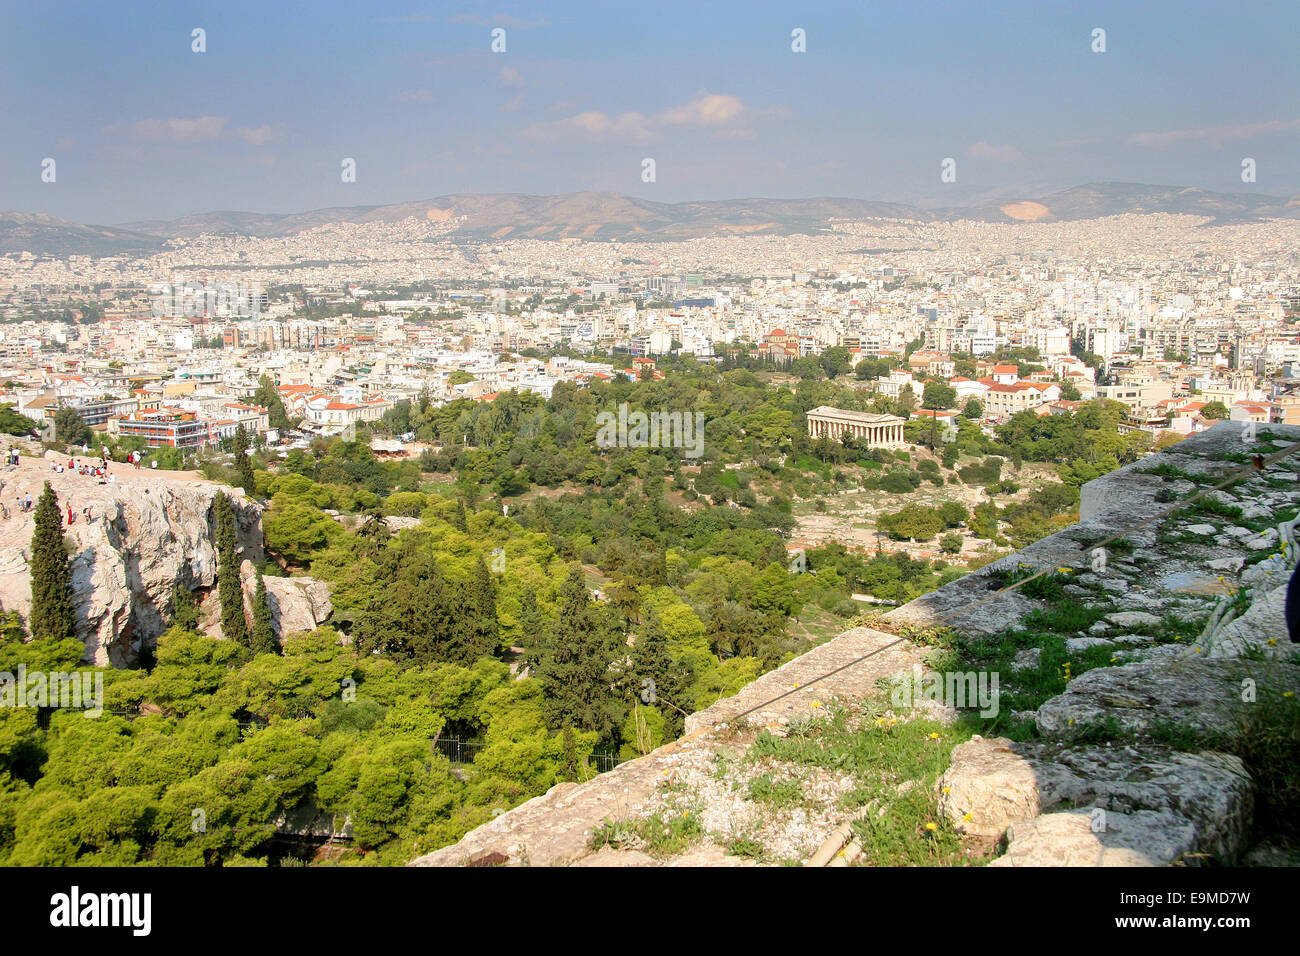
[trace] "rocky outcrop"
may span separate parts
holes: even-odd
[[[261,505],[234,488],[115,465],[116,480],[110,483],[69,472],[54,474],[45,462],[24,459],[22,465],[0,470],[0,499],[9,510],[9,518],[0,518],[0,605],[27,615],[30,605],[30,577],[28,566],[33,525],[33,512],[22,512],[19,502],[29,492],[35,501],[47,479],[58,495],[69,540],[73,543],[72,576],[78,635],[85,643],[85,660],[100,665],[134,667],[142,649],[151,647],[165,627],[176,588],[209,589],[216,583],[215,518],[213,503],[218,492],[226,491],[235,507],[237,544],[244,559],[262,562]],[[74,522],[66,526],[66,507],[72,507]]]
[[[333,609],[329,589],[325,583],[309,577],[284,577],[264,575],[263,579],[267,593],[267,602],[271,612],[271,623],[277,639],[283,640],[287,635],[303,631],[311,631],[330,618]],[[221,606],[219,594],[215,589],[204,603],[198,629],[209,636],[224,637],[221,628]],[[246,621],[253,621],[253,602],[256,591],[256,572],[252,562],[245,560],[240,569]]]

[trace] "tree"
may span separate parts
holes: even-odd
[[[11,403],[0,404],[0,432],[11,435],[30,436],[35,432],[39,432],[39,427],[36,422],[25,416],[18,414]]]
[[[608,671],[613,655],[608,625],[592,602],[586,587],[581,566],[574,565],[561,588],[558,620],[551,632],[547,647],[539,666],[544,694],[544,709],[549,725],[561,728],[571,726],[609,736],[619,724],[613,712]]]
[[[667,637],[657,612],[652,608],[647,608],[643,621],[637,631],[631,657],[631,670],[634,681],[633,691],[642,702],[659,708],[665,723],[665,737],[676,738],[682,731],[685,720],[681,712],[688,709],[687,702],[691,676],[686,668],[674,660],[669,649]]]
[[[33,641],[65,639],[75,637],[75,613],[72,602],[71,575],[69,557],[64,544],[62,519],[57,496],[47,481],[34,511],[34,530],[31,545],[31,580],[32,600],[29,618],[30,630]]]
[[[247,495],[254,495],[256,491],[256,482],[251,459],[248,453],[249,447],[249,436],[242,423],[237,426],[234,436],[234,449],[235,465],[238,476],[237,485],[243,489]]]
[[[218,592],[221,608],[222,636],[245,647],[250,647],[250,637],[245,616],[233,508],[229,499],[224,492],[218,492],[215,501],[217,524],[218,580]]]
[[[1062,400],[1071,401],[1081,401],[1082,395],[1076,384],[1071,381],[1066,381],[1061,384],[1061,396]]]
[[[539,665],[541,657],[547,645],[547,623],[538,603],[535,589],[530,586],[525,591],[521,599],[518,620],[519,641],[524,651],[524,658],[535,668]]]
[[[964,404],[962,415],[969,420],[977,420],[983,416],[984,409],[982,403],[977,399],[972,397]]]
[[[941,382],[931,381],[925,385],[922,404],[923,408],[933,410],[941,410],[953,407],[957,400],[957,394],[954,388]]]
[[[72,445],[88,445],[93,439],[93,432],[75,409],[68,406],[59,408],[54,417],[55,431],[55,437],[57,441]]]
[[[850,353],[847,347],[835,346],[826,349],[821,353],[820,364],[828,378],[832,379],[843,373],[850,371],[853,367]]]
[[[278,649],[273,628],[266,587],[263,576],[260,571],[256,575],[256,583],[253,601],[253,625],[251,637],[251,648],[255,654],[275,653]]]
[[[460,612],[457,618],[457,626],[445,659],[466,666],[472,666],[479,658],[495,656],[500,644],[500,634],[496,608],[496,586],[481,555],[476,562],[471,577],[458,587]]]
[[[358,615],[354,627],[358,648],[365,652],[381,652],[422,662],[464,660],[464,635],[459,630],[460,611],[453,590],[442,576],[426,536],[408,531],[398,536],[379,556],[377,578],[385,583],[385,587],[374,591]]]
[[[253,403],[257,405],[268,409],[268,419],[270,427],[281,430],[288,430],[291,426],[285,407],[273,380],[268,375],[262,375],[259,379],[258,387],[253,396]]]
[[[940,539],[940,548],[944,553],[955,554],[960,553],[962,549],[963,539],[960,534],[954,532],[943,535]]]
[[[917,407],[916,395],[913,389],[909,386],[900,388],[898,400],[896,404],[900,414],[905,417],[909,416]]]
[[[1229,411],[1226,405],[1220,401],[1215,401],[1207,404],[1202,408],[1201,413],[1202,417],[1213,420],[1220,420],[1225,419],[1229,416]]]
[[[917,504],[906,505],[900,512],[889,515],[882,515],[879,524],[892,538],[902,540],[911,539],[919,541],[927,541],[943,530],[945,524],[938,512],[931,508]]]

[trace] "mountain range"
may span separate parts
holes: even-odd
[[[1108,182],[1073,187],[1036,198],[1010,198],[963,207],[925,208],[915,205],[842,198],[748,199],[663,203],[606,192],[584,192],[551,196],[512,194],[457,194],[421,201],[374,206],[334,207],[284,215],[231,211],[203,213],[172,220],[141,221],[111,226],[81,224],[42,214],[0,211],[0,254],[27,252],[44,256],[149,254],[161,248],[165,240],[211,234],[263,237],[286,236],[331,223],[394,222],[414,216],[435,221],[457,220],[448,238],[483,241],[529,238],[669,241],[716,235],[810,234],[825,230],[832,221],[885,218],[921,221],[1054,222],[1096,218],[1128,213],[1174,213],[1207,217],[1212,224],[1300,217],[1300,196],[1282,197],[1245,193],[1216,193],[1195,188]]]

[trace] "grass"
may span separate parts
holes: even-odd
[[[1085,631],[1110,612],[1104,608],[1088,607],[1075,603],[1061,603],[1048,608],[1035,610],[1023,619],[1027,629],[1041,629],[1055,632],[1072,634],[1079,631]]]
[[[792,725],[788,737],[760,734],[751,749],[750,759],[771,758],[801,765],[828,768],[852,775],[857,787],[844,799],[847,807],[867,809],[862,819],[854,823],[854,829],[864,848],[861,864],[879,866],[920,865],[962,865],[983,860],[970,856],[961,836],[938,811],[938,779],[949,765],[952,748],[970,737],[960,725],[947,725],[923,717],[889,716],[882,710],[867,710],[853,720],[847,710],[839,709],[822,719]]]
[[[750,780],[748,788],[747,799],[762,802],[775,807],[789,807],[803,802],[803,791],[798,781],[792,779],[774,780],[770,772],[757,776]]]
[[[597,850],[606,847],[617,849],[637,849],[657,858],[677,855],[702,836],[703,831],[698,812],[694,809],[677,810],[665,808],[648,817],[614,822],[607,820],[594,830],[590,839],[590,849]]]

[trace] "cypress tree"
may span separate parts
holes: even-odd
[[[690,684],[690,676],[687,669],[674,660],[669,649],[667,638],[657,613],[653,608],[647,608],[642,624],[638,630],[631,655],[632,673],[635,679],[634,692],[640,702],[657,707],[665,719],[665,738],[679,736],[684,726],[684,715],[677,709],[689,711],[687,697]]]
[[[266,588],[263,576],[259,570],[256,576],[256,583],[253,601],[253,622],[251,646],[254,653],[274,653],[279,649],[273,629]]]
[[[398,538],[379,555],[379,578],[386,583],[384,589],[375,591],[357,618],[354,630],[358,648],[364,652],[379,652],[414,658],[418,662],[450,661],[454,638],[459,625],[460,612],[453,605],[454,594],[440,573],[429,546],[422,536],[406,535]]]
[[[500,632],[496,609],[496,588],[485,562],[480,555],[471,577],[457,588],[460,599],[461,613],[456,625],[452,645],[448,650],[448,661],[469,666],[481,658],[495,655],[500,646]]]
[[[609,674],[611,641],[605,617],[593,603],[588,593],[580,565],[574,565],[562,587],[558,622],[549,636],[540,666],[546,719],[551,726],[559,728],[573,726],[609,737],[618,725]]]
[[[456,514],[454,520],[455,527],[464,534],[468,532],[466,511],[464,501],[458,500]]]
[[[243,425],[239,423],[234,436],[234,450],[235,464],[238,475],[237,485],[243,489],[249,496],[256,495],[256,486],[255,477],[251,459],[247,452],[249,447],[249,437]]]
[[[57,496],[47,481],[34,511],[34,529],[31,546],[31,577],[32,599],[29,621],[32,640],[75,638],[75,614],[72,601],[70,560],[64,545],[62,519]]]
[[[242,586],[239,573],[240,563],[236,548],[233,506],[223,491],[216,495],[218,568],[218,592],[221,608],[221,623],[223,636],[246,647],[250,646],[250,637],[244,611]]]
[[[535,669],[539,667],[547,644],[547,623],[538,603],[536,593],[532,587],[528,587],[522,597],[518,621],[520,636],[519,640],[523,650],[525,660]]]

